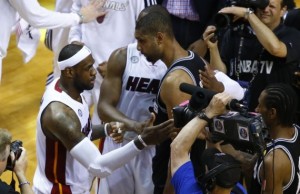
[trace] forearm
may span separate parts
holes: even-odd
[[[218,47],[214,47],[209,49],[210,53],[210,65],[212,68],[213,69],[218,70],[226,74],[227,73],[227,69],[220,56],[219,50]]]
[[[19,184],[19,189],[20,187],[21,194],[33,194],[33,192],[31,188],[30,184],[26,177],[24,173],[18,173],[17,176]]]
[[[68,38],[68,42],[71,43],[75,41],[82,42],[82,37],[81,24],[77,24],[79,25],[75,25],[70,28],[69,36]],[[73,3],[71,9],[74,12],[79,12],[81,7],[81,5],[80,1],[73,1]]]
[[[251,14],[248,16],[248,20],[256,35],[259,41],[268,52],[272,55],[279,57],[286,57],[287,53],[287,49],[284,43],[280,41],[271,29],[261,22],[261,21],[255,14]]]
[[[172,175],[176,172],[179,167],[187,161],[188,161],[188,158],[189,152],[198,135],[201,131],[201,130],[205,130],[205,126],[207,125],[207,122],[197,117],[193,119],[181,129],[180,133],[178,134],[171,144],[171,169]]]
[[[106,122],[117,121],[124,123],[127,127],[130,122],[134,122],[133,121],[120,111],[113,105],[106,103],[102,103],[97,107],[99,107],[99,111],[98,112],[102,121]]]
[[[110,175],[113,171],[129,162],[133,158],[141,152],[141,150],[137,148],[136,144],[132,141],[120,148],[112,151],[102,156],[95,145],[87,138],[86,138],[80,142],[74,147],[70,150],[70,154],[85,167],[87,168],[89,172],[95,176],[102,178]],[[144,146],[139,147],[142,149]]]
[[[29,24],[37,28],[50,28],[69,27],[78,24],[80,19],[78,15],[74,13],[62,13],[51,11],[40,6],[40,4],[35,0],[25,0],[27,1],[21,0],[10,0],[11,5],[17,10],[21,17],[25,19]]]

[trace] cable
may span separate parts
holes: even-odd
[[[272,194],[274,194],[274,190],[275,180],[274,176],[275,178],[275,166],[274,168],[275,164],[274,165],[275,157],[275,144],[273,139],[272,138],[273,152],[273,164],[272,168],[273,172],[273,183]]]

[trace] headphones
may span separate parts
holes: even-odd
[[[240,164],[228,163],[222,163],[212,169],[207,173],[204,176],[203,174],[198,177],[197,179],[200,186],[203,190],[212,191],[214,188],[216,184],[217,180],[216,176],[225,171],[229,169],[236,168],[241,168]],[[222,182],[218,182],[218,185],[222,187],[227,188],[233,186],[225,181],[220,181]]]

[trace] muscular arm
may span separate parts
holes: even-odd
[[[107,70],[107,75],[105,76],[101,86],[101,90],[99,98],[98,107],[97,105],[98,110],[98,114],[99,114],[102,121],[108,122],[114,120],[122,121],[126,116],[119,111],[116,107],[119,101],[121,93],[122,87],[122,78],[126,64],[127,48],[118,49],[112,53],[108,61]]]
[[[75,112],[70,108],[64,104],[59,102],[51,102],[47,107],[43,113],[41,119],[42,128],[45,135],[51,139],[60,141],[68,150],[70,150],[85,137],[83,133],[81,133],[81,125],[79,120]]]
[[[179,87],[181,83],[185,83],[194,84],[192,80],[188,74],[182,70],[176,70],[173,72],[169,73],[169,74],[165,79],[162,84],[161,88],[161,92],[160,96],[162,101],[165,103],[167,110],[168,114],[168,118],[173,118],[172,113],[172,108],[176,106],[184,101],[189,100],[191,96],[190,95],[180,91]]]
[[[265,156],[265,167],[262,166],[262,167],[259,173],[260,177],[260,180],[266,180],[266,188],[264,194],[282,194],[283,192],[283,188],[289,181],[290,180],[292,171],[291,170],[291,162],[288,157],[283,150],[279,149],[276,149],[275,152],[271,152]]]
[[[124,71],[126,66],[127,54],[127,48],[124,47],[113,52],[108,61],[107,70],[107,74],[104,78],[103,82],[101,86],[101,90],[98,105],[98,113],[101,119],[106,122],[113,121],[119,121],[124,123],[126,129],[133,130],[138,130],[143,126],[137,126],[137,122],[129,118],[117,109],[116,107],[120,99],[121,94],[122,90],[122,79]]]
[[[67,149],[74,158],[87,168],[90,173],[98,177],[104,177],[108,175],[113,171],[130,161],[134,157],[142,151],[137,148],[137,138],[124,146],[104,155],[101,155],[96,146],[87,138],[81,132],[81,126],[76,114],[72,109],[60,102],[51,102],[46,108],[41,117],[41,122],[44,134],[51,139],[60,141]],[[173,125],[172,119],[156,126],[145,128],[141,136],[148,145],[154,145],[161,142],[167,138],[172,131]],[[157,139],[158,134],[162,135]],[[142,150],[142,145],[139,146]]]

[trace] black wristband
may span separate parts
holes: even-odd
[[[208,124],[212,122],[212,119],[208,118],[204,111],[200,111],[202,112],[198,113],[198,118],[199,118],[206,121]]]

